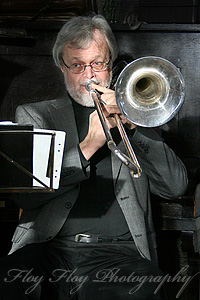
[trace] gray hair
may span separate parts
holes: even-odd
[[[113,33],[109,25],[103,16],[99,15],[96,15],[92,17],[80,16],[73,18],[65,24],[63,26],[57,36],[57,38],[53,48],[53,58],[56,66],[61,67],[60,61],[61,61],[63,55],[63,51],[65,44],[69,42],[73,46],[76,48],[81,49],[85,48],[88,44],[93,38],[94,31],[97,30],[103,35],[107,43],[111,56],[112,63],[115,60],[118,54],[118,47]]]

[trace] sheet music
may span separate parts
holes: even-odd
[[[50,179],[46,176],[48,164],[50,149],[52,135],[48,135],[44,133],[50,133],[54,132],[55,134],[54,155],[53,178],[53,189],[58,189],[59,187],[60,176],[62,163],[65,139],[65,132],[61,131],[56,131],[41,129],[34,129],[35,135],[34,133],[33,146],[33,175],[39,179],[49,187],[50,187]],[[33,186],[44,187],[35,180],[33,180]],[[37,132],[43,133],[45,134],[37,134]]]

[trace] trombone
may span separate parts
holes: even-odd
[[[125,117],[128,120],[138,126],[147,127],[155,127],[163,125],[172,119],[179,111],[183,103],[185,95],[185,83],[182,75],[176,66],[167,60],[163,58],[152,56],[147,56],[135,60],[127,65],[121,72],[117,80],[115,88],[115,94],[117,105],[120,111]],[[118,114],[114,114],[116,124],[127,152],[127,155],[123,153],[117,148],[107,124],[102,108],[102,102],[100,95],[96,90],[91,88],[91,79],[85,83],[85,88],[90,94],[93,100],[99,116],[107,141],[108,147],[117,158],[130,169],[131,176],[134,178],[140,177],[142,173],[142,169],[133,150],[122,123]]]

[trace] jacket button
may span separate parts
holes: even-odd
[[[130,196],[126,196],[121,198],[122,201],[128,199],[129,197]]]
[[[136,238],[138,238],[142,236],[142,234],[139,234],[135,235]]]
[[[71,202],[66,202],[65,206],[67,209],[71,209],[72,207],[72,206]]]

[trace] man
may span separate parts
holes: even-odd
[[[0,291],[2,300],[13,299],[54,299],[67,299],[90,300],[107,299],[112,300],[143,299],[162,299],[155,293],[157,284],[153,279],[162,274],[157,267],[155,235],[151,215],[150,192],[167,199],[176,198],[184,194],[187,186],[187,175],[184,165],[166,144],[155,130],[137,127],[120,116],[127,129],[130,139],[143,170],[141,177],[135,179],[131,177],[129,169],[118,160],[108,149],[105,136],[91,97],[85,87],[87,80],[93,80],[92,87],[101,93],[101,99],[106,103],[104,110],[108,124],[119,148],[124,149],[114,121],[109,114],[115,113],[120,114],[115,101],[115,94],[109,87],[112,76],[112,65],[118,54],[117,46],[110,27],[102,16],[97,15],[92,17],[75,17],[63,26],[57,37],[53,50],[53,56],[56,64],[63,73],[67,91],[66,98],[23,105],[16,110],[16,122],[33,124],[37,128],[64,130],[66,134],[66,142],[63,161],[60,188],[53,194],[20,194],[16,202],[24,210],[13,238],[13,246],[9,256],[1,260],[1,286]]]

